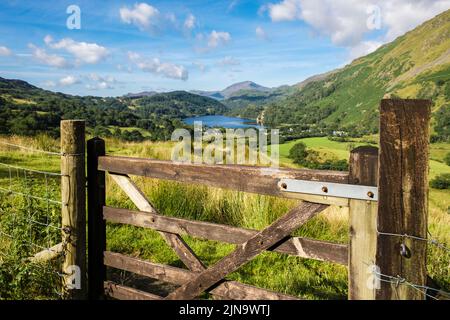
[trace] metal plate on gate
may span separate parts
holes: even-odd
[[[378,201],[378,187],[346,184],[312,181],[292,179],[280,179],[279,186],[282,191],[315,195],[345,198],[373,201]]]

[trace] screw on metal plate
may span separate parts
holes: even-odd
[[[280,187],[283,189],[287,189],[287,184],[285,183],[281,183]]]
[[[367,193],[368,198],[369,197],[370,198],[374,198],[374,193],[370,191]]]
[[[328,193],[328,189],[325,185],[324,187],[323,185],[322,190],[324,193]]]

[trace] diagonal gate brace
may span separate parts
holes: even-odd
[[[245,243],[238,245],[236,249],[230,254],[223,258],[218,262],[204,271],[198,274],[195,278],[178,288],[166,297],[166,299],[179,300],[188,300],[193,299],[220,281],[229,274],[235,271],[243,265],[253,259],[263,251],[274,245],[283,239],[318,213],[324,210],[328,205],[305,202],[302,203],[277,220],[272,224],[248,239]]]

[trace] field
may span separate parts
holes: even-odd
[[[160,212],[166,215],[213,222],[254,229],[262,229],[295,205],[296,201],[204,187],[182,185],[178,183],[139,178],[135,178],[136,183]],[[345,299],[347,294],[347,268],[335,264],[303,259],[275,253],[264,253],[227,278],[309,299]],[[107,249],[182,268],[182,263],[156,232],[133,227],[108,224],[107,229]],[[296,235],[343,243],[348,242],[348,213],[345,208],[331,207],[296,231]],[[447,211],[450,206],[450,190],[438,190],[430,189],[429,230],[433,237],[449,246],[450,242],[450,216]],[[170,159],[171,142],[162,142],[126,143],[113,139],[107,139],[106,144],[108,154],[163,159]],[[59,172],[59,158],[34,154],[0,146],[0,162],[55,172]],[[429,275],[449,292],[450,286],[449,253],[430,245],[428,264]],[[186,241],[206,264],[212,264],[232,250],[235,246],[185,237]],[[325,138],[308,138],[303,140],[307,146],[316,150],[325,156],[346,159],[349,153],[350,144],[331,141]],[[58,150],[58,142],[42,136],[34,139],[17,137],[13,138],[1,138],[0,141],[7,141],[39,149]],[[107,204],[116,207],[135,209],[135,207],[111,180],[107,177]],[[450,168],[441,162],[446,150],[450,150],[449,144],[439,144],[432,147],[431,175],[441,172],[450,172]],[[24,290],[24,283],[16,282],[8,285],[4,283],[18,270],[11,267],[8,272],[0,272],[0,298],[5,290],[14,291],[15,297],[19,297],[19,289]],[[295,166],[287,157],[290,148],[295,142],[280,145],[281,164],[287,166]],[[0,208],[0,223],[7,217],[6,202],[14,203],[13,196],[3,196]],[[38,284],[31,292],[35,298],[49,297],[57,298],[51,291],[38,292]],[[0,187],[7,187],[9,182],[8,172],[0,167]],[[125,283],[135,281],[130,275],[111,271],[110,276],[117,277]],[[0,246],[7,247],[12,244],[0,240]],[[31,278],[39,284],[40,277]],[[46,286],[52,286],[47,280]]]

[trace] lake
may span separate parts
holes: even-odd
[[[193,125],[195,121],[202,121],[202,125],[206,127],[219,127],[232,129],[241,128],[263,128],[257,124],[255,120],[250,119],[246,119],[234,117],[230,117],[221,115],[208,115],[210,116],[205,116],[191,117],[183,119],[184,122],[189,125]]]

